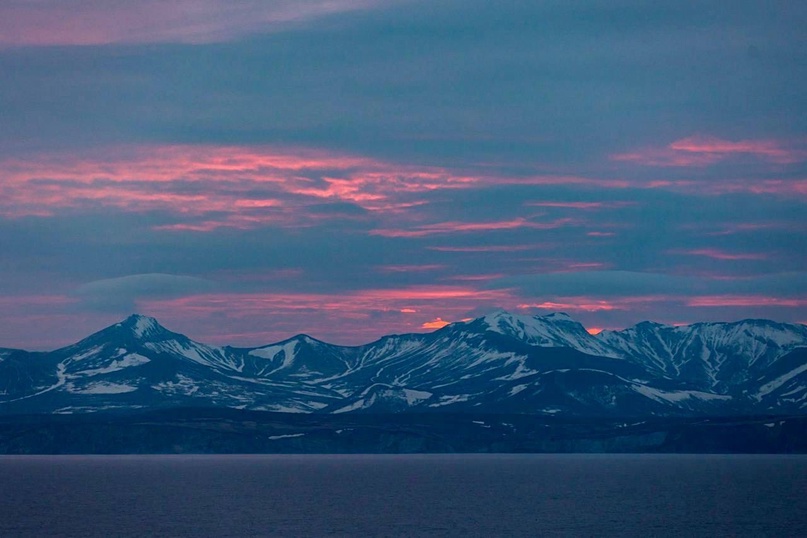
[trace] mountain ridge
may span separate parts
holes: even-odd
[[[296,413],[413,412],[483,412],[575,416],[703,416],[719,414],[804,413],[807,409],[807,326],[756,320],[671,326],[644,322],[623,330],[590,335],[582,325],[563,312],[531,317],[499,311],[472,320],[454,323],[430,333],[388,335],[361,346],[338,346],[301,334],[276,343],[255,347],[211,346],[164,328],[155,318],[134,314],[71,345],[47,353],[0,349],[0,414],[104,412],[182,407],[222,407]]]

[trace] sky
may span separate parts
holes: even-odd
[[[591,330],[624,328],[644,320],[673,324],[758,318],[807,323],[807,2],[606,0],[5,0],[0,3],[0,346],[44,351],[66,345],[135,312],[156,317],[166,326],[202,342],[255,347],[303,333],[337,344],[359,345],[386,334],[424,331],[500,309],[531,316],[564,311]]]

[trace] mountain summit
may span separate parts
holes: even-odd
[[[614,351],[587,332],[584,326],[564,313],[553,313],[541,316],[532,316],[516,315],[503,311],[498,311],[481,318],[482,322],[488,326],[489,330],[507,335],[534,346],[551,347],[568,347],[585,353],[606,356],[615,356]]]
[[[163,334],[168,332],[155,318],[137,314],[133,314],[115,326],[116,327],[124,328],[130,330],[136,338],[147,338],[159,334]]]
[[[0,356],[0,413],[74,413],[195,407],[230,408],[299,413],[398,413],[405,412],[460,413],[478,412],[581,417],[604,416],[700,416],[772,413],[804,414],[807,410],[807,327],[764,320],[747,320],[731,323],[700,323],[680,328],[645,322],[623,331],[604,331],[595,337],[567,314],[525,316],[499,311],[468,322],[454,323],[432,333],[388,336],[363,346],[341,347],[302,336],[253,349],[205,345],[162,327],[154,318],[133,315],[66,348],[43,354],[6,349]]]

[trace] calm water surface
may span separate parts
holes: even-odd
[[[807,456],[533,455],[302,456],[249,456],[56,456],[0,457],[0,536],[194,536],[636,536],[807,536]]]

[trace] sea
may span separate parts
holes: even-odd
[[[4,537],[187,537],[340,536],[375,537],[704,536],[807,536],[807,456],[768,455],[489,455],[197,455],[109,456],[0,456],[0,535]]]

